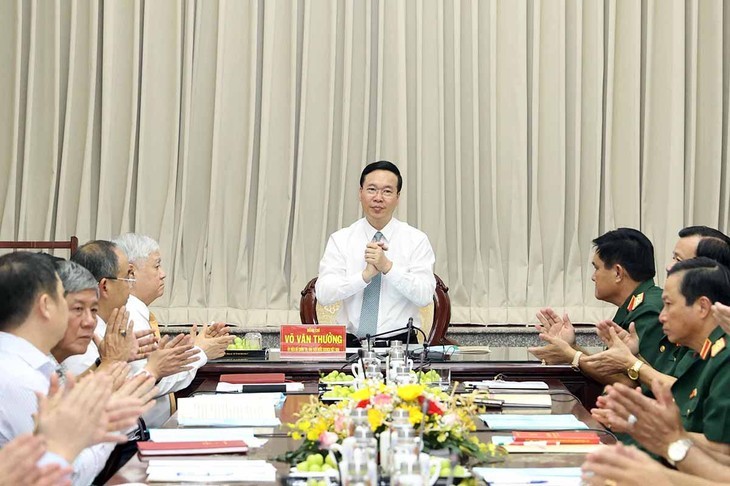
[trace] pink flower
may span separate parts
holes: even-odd
[[[338,438],[338,435],[332,432],[325,431],[321,433],[318,440],[321,447],[327,449],[333,444],[337,442]]]
[[[392,401],[392,396],[387,394],[379,394],[374,397],[374,404],[377,406],[382,406],[389,405]]]

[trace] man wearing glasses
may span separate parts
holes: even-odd
[[[378,333],[388,340],[416,341],[415,331],[402,331],[412,317],[414,327],[420,327],[419,308],[428,305],[432,300],[436,284],[433,272],[435,257],[426,234],[394,218],[393,214],[398,204],[402,185],[402,177],[397,167],[389,161],[378,161],[368,165],[363,169],[360,179],[359,197],[365,217],[331,235],[320,263],[316,292],[318,302],[324,306],[342,301],[341,318],[347,323],[348,346],[360,346],[360,341]]]

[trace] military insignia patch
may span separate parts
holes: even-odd
[[[628,311],[630,312],[634,310],[643,302],[644,298],[644,293],[640,293],[632,297],[627,308]]]
[[[708,339],[706,339],[701,349],[699,354],[702,360],[706,359],[710,351],[712,344],[712,342]]]
[[[719,339],[712,345],[710,355],[711,353],[711,357],[715,357],[719,352],[723,350],[726,346],[725,338],[723,336]]]
[[[689,398],[692,399],[696,397],[697,395],[697,388],[694,388],[690,394],[689,393]]]

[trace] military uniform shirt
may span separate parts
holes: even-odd
[[[685,372],[677,379],[672,388],[672,393],[680,411],[685,429],[690,432],[702,433],[711,441],[730,444],[730,351],[727,347],[729,337],[719,326],[713,330],[700,353],[690,352],[698,356]]]

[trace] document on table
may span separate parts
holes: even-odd
[[[491,486],[504,486],[530,485],[539,484],[542,486],[579,486],[581,483],[581,469],[577,467],[537,468],[500,468],[474,467],[471,472],[481,477]]]
[[[185,459],[150,459],[147,472],[149,482],[192,482],[202,484],[239,481],[260,483],[265,482],[274,482],[276,478],[276,470],[273,465],[263,460],[235,459],[220,459],[216,458],[204,459]]]
[[[178,423],[183,426],[220,426],[224,427],[247,426],[253,427],[264,426],[275,426],[280,425],[280,421],[275,414],[275,407],[281,399],[281,393],[260,393],[262,394],[201,395],[178,399]]]
[[[578,420],[574,415],[568,414],[534,415],[524,414],[520,415],[516,414],[483,414],[479,416],[491,430],[565,430],[586,429],[590,428],[583,422]]]
[[[219,382],[216,387],[216,392],[224,392],[228,393],[233,392],[237,392],[239,393],[243,391],[243,384],[236,384],[221,382]],[[304,390],[304,384],[300,382],[288,382],[284,384],[287,392],[296,392]]]
[[[542,394],[532,393],[518,394],[502,393],[498,394],[494,393],[490,394],[490,398],[503,401],[502,407],[525,408],[550,408],[552,405],[552,397],[548,394]]]
[[[227,441],[242,440],[251,448],[257,448],[263,446],[268,440],[255,437],[253,429],[236,427],[238,428],[194,428],[172,429],[149,429],[150,436],[150,440],[154,442],[194,442],[217,441]]]
[[[547,391],[549,388],[546,382],[538,381],[515,381],[493,380],[483,380],[485,381],[473,382],[466,382],[465,385],[469,386],[473,386],[479,389],[484,389],[496,391],[511,390],[519,390],[524,391],[528,390]]]

